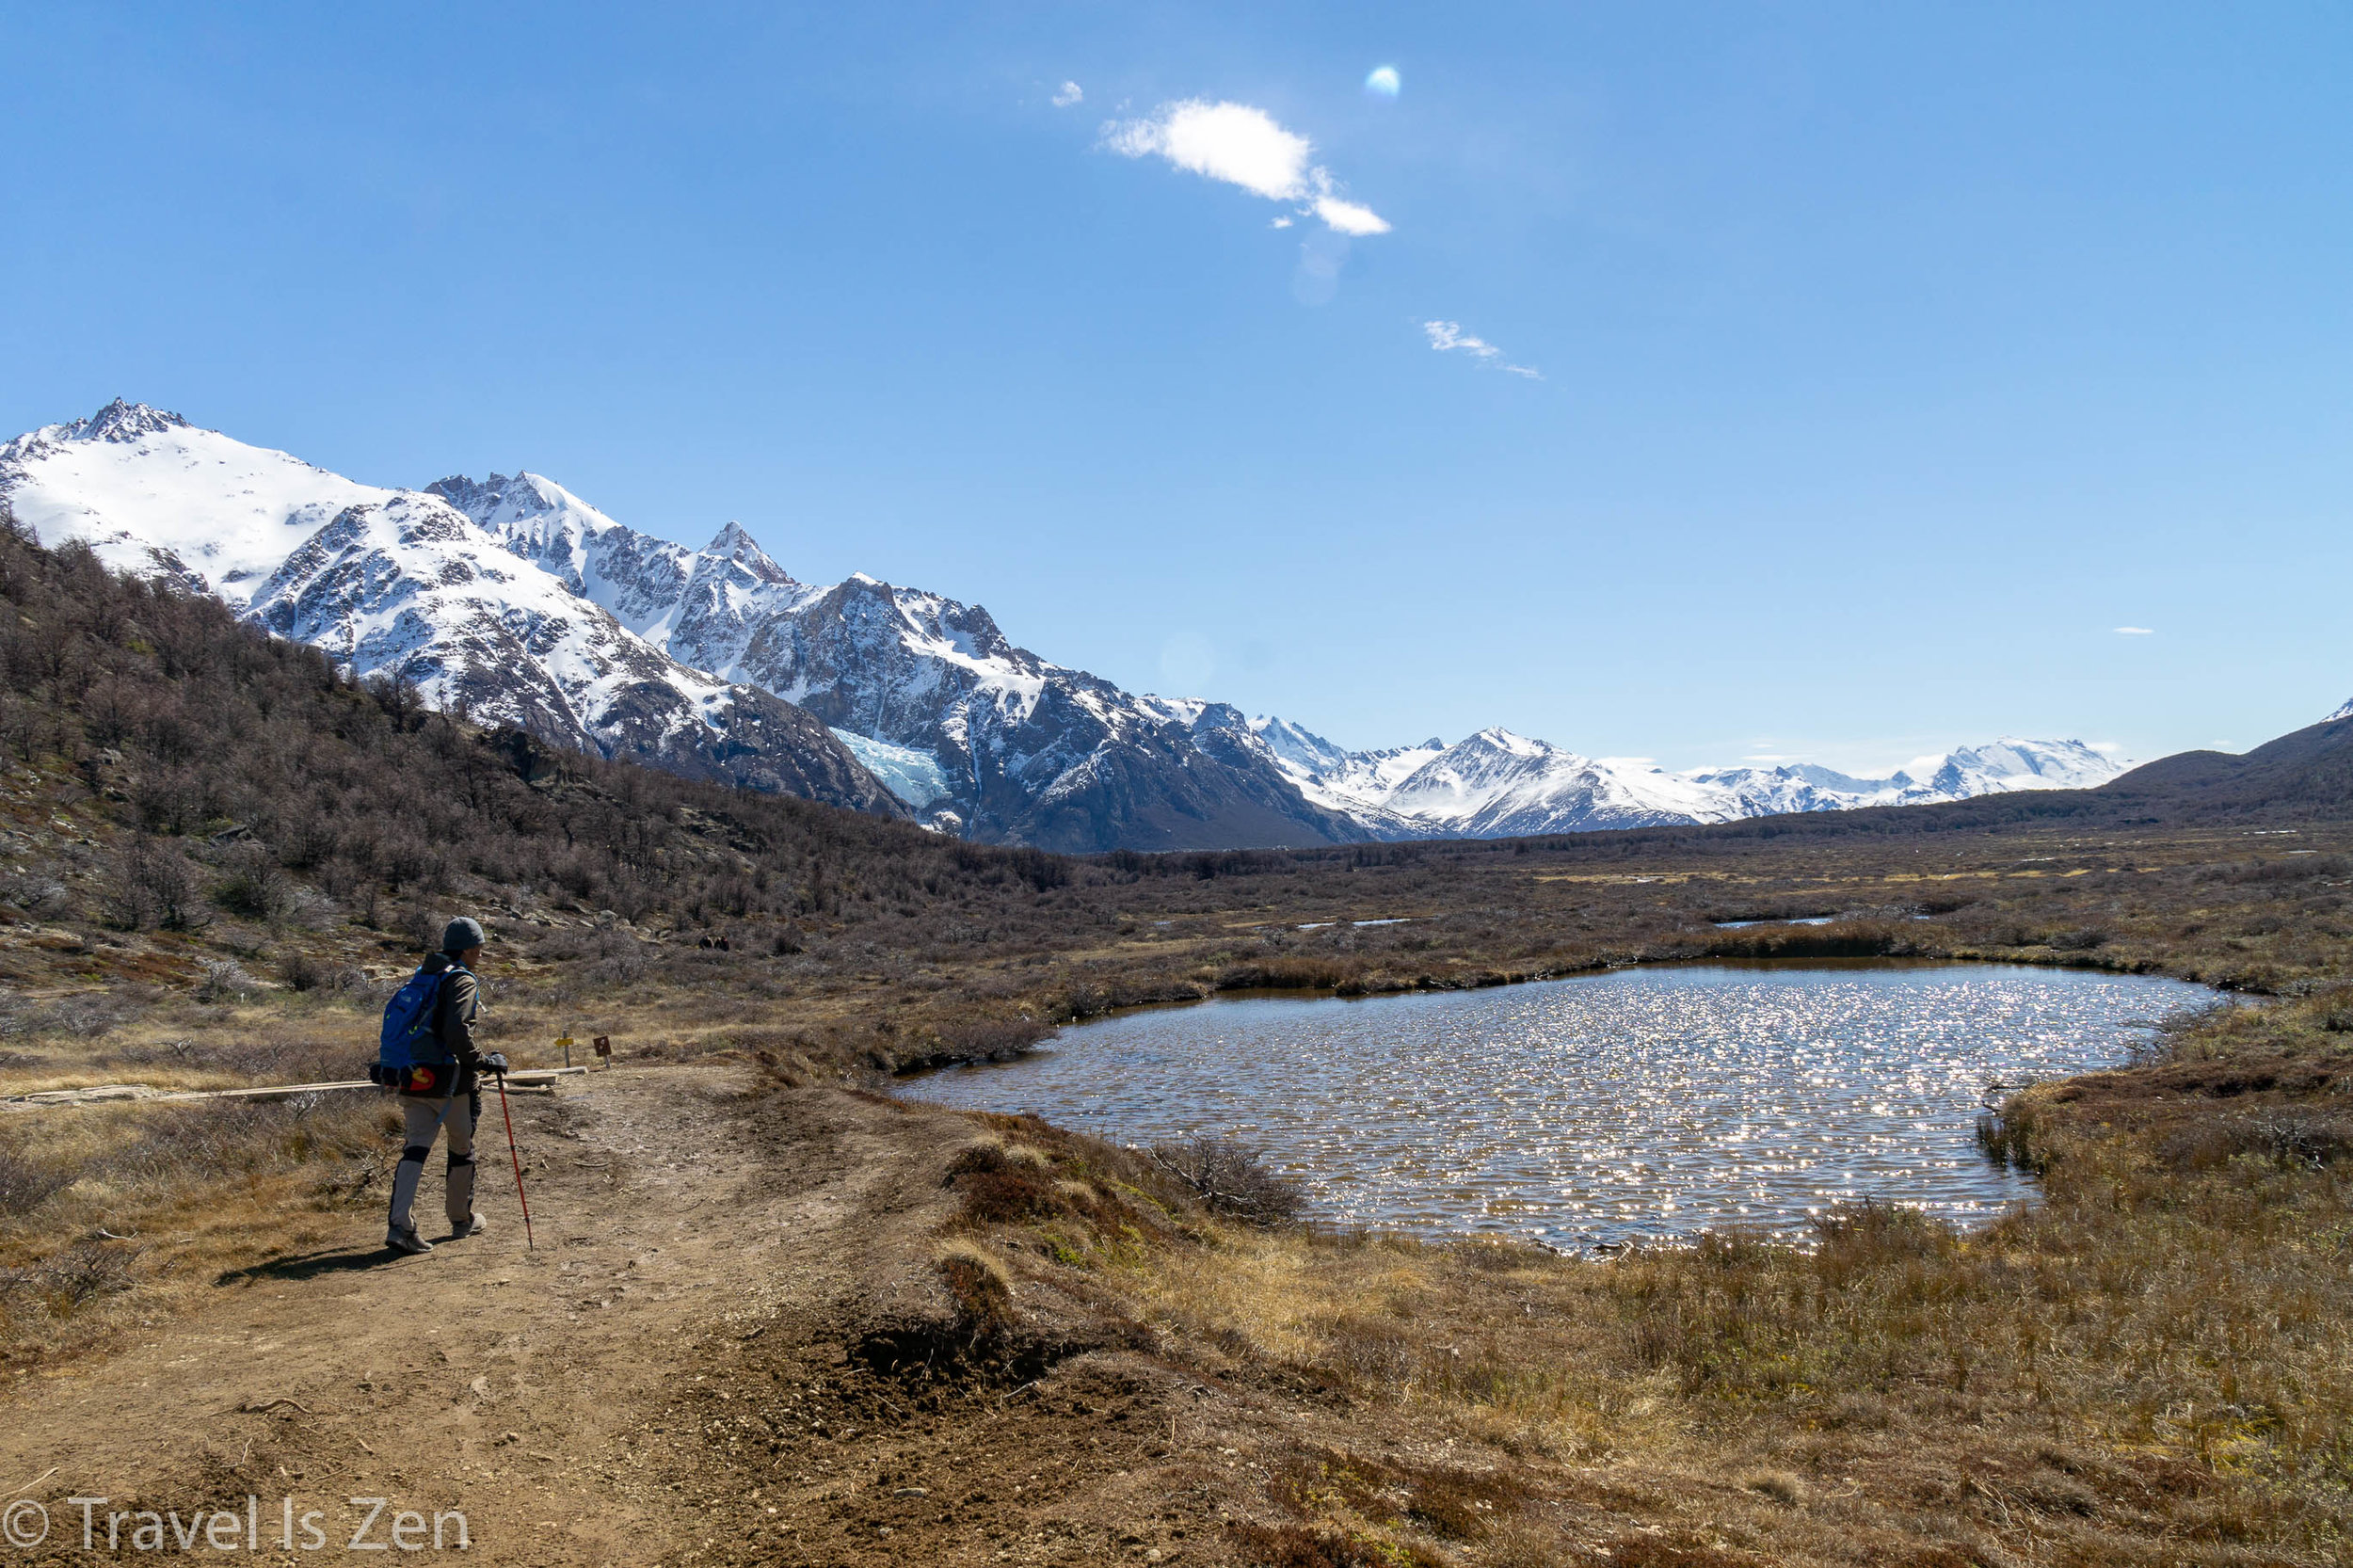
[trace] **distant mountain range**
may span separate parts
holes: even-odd
[[[799,583],[732,521],[700,551],[628,528],[552,481],[531,473],[446,478],[417,491],[369,487],[140,405],[117,402],[88,419],[39,429],[0,447],[0,494],[46,544],[86,540],[110,567],[163,576],[219,598],[271,632],[325,647],[362,674],[400,671],[437,703],[583,750],[924,822],[945,833],[1072,852],[1291,845],[1662,825],[2101,785],[2122,768],[2077,741],[2007,740],[1950,753],[1931,768],[1865,779],[1811,766],[1666,771],[1592,758],[1494,728],[1457,743],[1349,752],[1290,720],[1248,717],[1225,703],[1138,695],[1013,645],[984,609],[861,575],[824,587]]]
[[[1449,747],[1434,738],[1418,745],[1369,752],[1346,752],[1288,720],[1257,719],[1251,723],[1309,799],[1353,816],[1381,838],[1508,837],[1603,828],[1724,822],[1752,816],[1955,800],[2003,791],[2090,788],[2120,775],[2121,766],[2078,741],[2006,740],[1948,753],[1919,779],[1905,772],[1866,779],[1807,764],[1669,772],[1655,767],[1597,760],[1500,728],[1489,728]]]

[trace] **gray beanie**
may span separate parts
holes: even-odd
[[[459,917],[451,920],[444,930],[441,946],[444,952],[456,954],[482,945],[485,940],[484,929],[478,921],[469,917]]]

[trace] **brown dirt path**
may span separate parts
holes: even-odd
[[[1009,1248],[1016,1332],[974,1341],[942,1282],[937,1253],[957,1202],[944,1174],[979,1130],[959,1114],[829,1088],[785,1090],[737,1068],[667,1067],[600,1072],[549,1097],[513,1098],[539,1244],[527,1252],[491,1105],[479,1206],[495,1229],[412,1259],[385,1253],[378,1214],[353,1215],[331,1244],[222,1275],[209,1300],[147,1337],[0,1393],[0,1483],[48,1507],[49,1539],[0,1560],[59,1563],[106,1556],[109,1513],[127,1560],[145,1509],[186,1530],[226,1507],[252,1526],[227,1535],[261,1561],[340,1560],[376,1497],[391,1499],[365,1542],[431,1548],[435,1514],[463,1513],[471,1560],[535,1565],[1225,1563],[1266,1559],[1246,1531],[1303,1448],[1348,1440],[1344,1413],[1289,1374],[1226,1364],[1221,1379],[1091,1279]],[[102,1497],[87,1553],[75,1496]],[[439,1213],[438,1161],[420,1197],[420,1215]],[[408,1537],[391,1535],[398,1511],[421,1516]],[[291,1550],[280,1544],[289,1496],[296,1520]]]
[[[621,1441],[667,1400],[696,1341],[783,1317],[828,1320],[925,1287],[929,1233],[946,1205],[934,1172],[941,1133],[915,1136],[897,1114],[834,1093],[795,1096],[785,1127],[728,1113],[743,1084],[726,1070],[673,1069],[597,1074],[556,1098],[512,1096],[539,1244],[527,1252],[496,1117],[486,1104],[481,1208],[495,1228],[411,1259],[383,1252],[380,1217],[354,1217],[333,1246],[224,1276],[213,1301],[110,1357],[24,1381],[0,1402],[0,1486],[56,1472],[26,1493],[50,1508],[50,1540],[18,1560],[81,1560],[81,1509],[64,1498],[101,1496],[93,1544],[104,1548],[107,1513],[150,1508],[181,1515],[260,1497],[254,1544],[276,1547],[287,1496],[343,1548],[365,1512],[350,1496],[392,1497],[372,1539],[385,1540],[395,1510],[463,1512],[474,1556],[492,1561],[557,1564],[655,1561],[692,1534],[674,1478]],[[439,1214],[439,1160],[429,1166],[420,1214]]]

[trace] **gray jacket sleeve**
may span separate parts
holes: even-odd
[[[468,1077],[480,1073],[483,1065],[482,1055],[474,1040],[473,1021],[478,1000],[478,987],[475,976],[465,970],[453,970],[442,983],[437,999],[435,1028],[442,1044]]]

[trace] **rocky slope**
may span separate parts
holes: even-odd
[[[36,430],[0,447],[0,496],[44,544],[82,540],[113,568],[160,575],[217,598],[271,632],[328,648],[360,674],[395,675],[415,682],[433,704],[520,728],[570,749],[643,761],[680,773],[899,816],[905,809],[815,718],[763,691],[721,680],[682,664],[547,570],[512,553],[465,513],[434,495],[360,485],[281,453],[252,447],[159,410],[118,401],[89,419]]]

